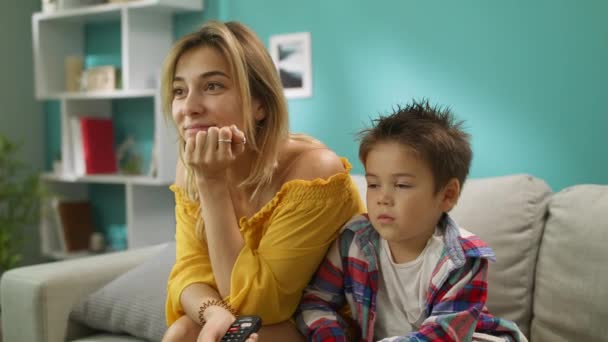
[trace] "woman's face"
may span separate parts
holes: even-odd
[[[215,126],[219,128],[235,124],[242,131],[244,124],[244,115],[241,111],[241,103],[237,86],[226,60],[220,52],[212,47],[203,46],[191,49],[183,54],[177,61],[173,84],[172,116],[183,139],[196,135],[197,131],[206,131],[211,127]],[[257,101],[252,100],[252,108],[258,108]]]

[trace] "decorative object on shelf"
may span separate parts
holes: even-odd
[[[81,84],[83,69],[83,56],[67,56],[65,59],[65,90],[68,92],[75,92],[83,90]]]
[[[291,34],[275,35],[270,37],[270,53],[277,68],[287,98],[304,98],[312,96],[312,76],[311,53],[311,37],[309,32]]]
[[[59,2],[59,9],[64,10],[74,8],[78,8],[82,7],[95,5],[102,4],[106,2],[106,0],[55,0]]]
[[[148,176],[152,177],[156,177],[158,172],[158,149],[157,144],[153,144],[152,148],[152,152],[149,169],[148,170]]]
[[[108,230],[109,242],[109,246],[111,250],[115,251],[126,250],[127,248],[127,243],[126,226],[119,224],[111,224]]]
[[[105,251],[106,245],[104,235],[100,232],[95,232],[90,236],[89,247],[89,251],[90,251],[94,253],[101,253]]]
[[[142,158],[135,150],[135,141],[132,136],[128,136],[122,143],[118,145],[116,156],[118,163],[119,171],[121,174],[136,175],[142,174]]]
[[[0,252],[0,275],[5,271],[17,265],[21,258],[21,249],[23,245],[23,230],[29,225],[33,224],[37,221],[39,212],[39,202],[48,194],[36,174],[30,171],[27,165],[19,160],[17,154],[19,146],[0,133]]]
[[[55,157],[53,161],[53,173],[59,176],[63,175],[63,163],[61,158],[61,154],[62,153],[58,152]]]
[[[42,11],[46,13],[53,12],[57,10],[58,4],[58,0],[42,0],[41,5]]]
[[[82,89],[86,91],[112,91],[120,88],[119,86],[120,72],[115,66],[99,66],[85,70],[82,74]]]

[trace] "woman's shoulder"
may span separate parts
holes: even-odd
[[[354,203],[360,207],[360,198],[356,187],[349,173],[351,166],[347,159],[339,156],[327,147],[314,140],[302,141],[295,139],[285,144],[279,159],[279,166],[277,170],[277,192],[274,197],[278,201],[285,203],[297,203],[301,207],[304,202],[309,203],[315,202],[314,206],[318,205],[324,201],[337,201],[348,206]]]
[[[335,152],[319,142],[312,139],[292,139],[285,146],[282,157],[282,170],[278,170],[283,176],[283,181],[288,182],[292,180],[303,180],[326,179],[334,175],[347,171],[343,159],[338,156]]]

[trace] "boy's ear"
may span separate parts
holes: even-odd
[[[441,208],[443,212],[448,212],[457,204],[461,189],[459,180],[456,178],[451,178],[448,182],[444,187],[440,194],[442,198],[441,199]]]

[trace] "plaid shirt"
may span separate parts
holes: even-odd
[[[309,341],[327,342],[332,341],[373,341],[376,310],[376,298],[380,276],[378,254],[380,238],[366,215],[359,215],[350,220],[343,228],[339,238],[335,241],[312,281],[306,289],[297,312],[298,327]],[[424,311],[425,319],[418,330],[403,336],[386,338],[385,341],[471,341],[475,332],[504,337],[508,341],[528,341],[513,322],[493,317],[485,306],[487,295],[487,277],[488,260],[494,261],[495,257],[490,247],[477,237],[461,228],[446,214],[441,223],[444,245],[441,257],[432,274],[428,289]],[[342,314],[346,302],[350,311],[350,316],[359,324],[349,324],[348,315]],[[356,331],[347,338],[347,331],[354,326]]]

